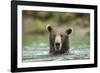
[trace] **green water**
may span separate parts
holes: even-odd
[[[46,61],[53,61],[62,60],[60,61],[65,60],[76,60],[85,59],[89,59],[90,57],[90,47],[89,49],[90,41],[89,36],[70,36],[70,52],[69,54],[65,54],[57,56],[53,56],[49,55],[49,46],[48,35],[42,34],[34,34],[32,35],[24,35],[23,38],[23,43],[22,41],[23,47],[23,56],[22,61],[25,62],[31,62]]]

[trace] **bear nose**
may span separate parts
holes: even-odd
[[[56,43],[56,46],[59,46],[60,44],[61,43]]]

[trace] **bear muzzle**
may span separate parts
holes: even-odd
[[[60,47],[60,43],[55,43],[55,47],[58,51]]]
[[[61,49],[62,44],[61,39],[61,38],[58,34],[55,38],[55,44],[54,42],[55,49],[56,51],[60,51]]]

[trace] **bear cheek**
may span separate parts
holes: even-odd
[[[66,36],[64,34],[61,38],[61,40],[62,44],[63,44],[66,38]]]
[[[54,44],[55,38],[55,37],[52,33],[50,36],[50,40],[52,43],[53,44]]]

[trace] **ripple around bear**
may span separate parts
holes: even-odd
[[[50,47],[49,52],[51,54],[55,54],[53,55],[58,54],[63,54],[67,52],[69,52],[69,35],[72,31],[72,29],[71,28],[59,27],[52,27],[51,25],[47,25],[47,29],[49,32],[49,43]]]

